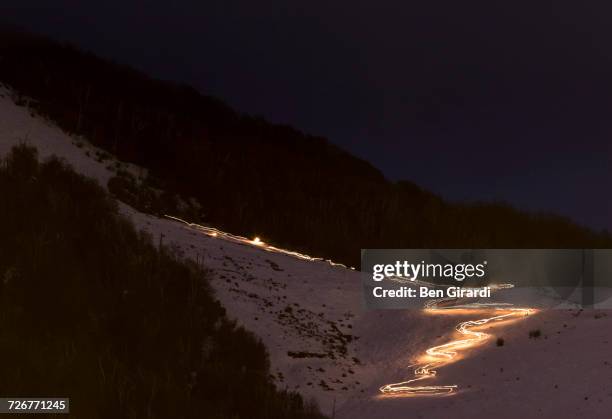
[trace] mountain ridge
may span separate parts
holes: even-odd
[[[150,174],[142,183],[165,191],[172,196],[193,197],[199,202],[202,211],[189,221],[211,224],[240,235],[256,236],[280,246],[358,267],[360,248],[432,248],[608,247],[612,246],[610,234],[596,233],[563,217],[549,214],[521,212],[504,203],[452,204],[408,181],[390,182],[371,164],[355,157],[321,137],[306,135],[291,127],[271,124],[262,119],[236,112],[219,100],[199,93],[191,87],[152,79],[140,72],[45,38],[5,30],[0,33],[0,79],[22,95],[34,99],[28,106],[50,119],[67,132],[81,136],[125,161],[147,168]],[[176,207],[169,203],[167,210],[172,212]]]

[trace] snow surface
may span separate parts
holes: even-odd
[[[550,310],[511,324],[491,329],[492,334],[504,338],[505,345],[497,346],[493,337],[479,347],[466,353],[461,361],[439,369],[438,376],[427,384],[459,384],[457,394],[441,397],[399,398],[379,398],[380,385],[412,378],[412,369],[408,366],[430,346],[448,341],[456,324],[471,317],[452,315],[431,316],[418,311],[385,310],[365,311],[362,305],[360,273],[321,262],[311,262],[208,236],[181,223],[140,213],[122,203],[121,210],[136,226],[210,269],[216,295],[233,318],[260,337],[270,352],[272,369],[279,387],[297,390],[307,398],[314,398],[325,412],[338,418],[477,418],[481,417],[612,418],[612,313],[603,311]],[[23,106],[16,105],[8,88],[0,86],[0,156],[21,140],[37,147],[41,158],[57,155],[72,165],[78,172],[96,179],[104,186],[113,174],[111,161],[98,162],[95,157],[98,150],[82,139],[72,137]],[[300,358],[289,356],[288,352],[308,352],[310,357]],[[529,330],[541,329],[541,338],[529,338]],[[137,173],[142,169],[130,166]]]

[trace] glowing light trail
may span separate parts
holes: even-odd
[[[401,382],[384,385],[379,390],[385,396],[426,396],[444,395],[455,392],[459,386],[455,385],[414,385],[418,382],[435,377],[437,373],[436,369],[457,360],[458,351],[471,348],[488,339],[492,335],[476,330],[474,330],[487,324],[496,323],[523,318],[535,312],[532,308],[517,308],[505,303],[476,303],[453,305],[445,305],[457,303],[457,299],[445,298],[427,301],[424,310],[429,313],[435,313],[450,312],[458,314],[466,314],[485,311],[494,313],[494,315],[477,320],[472,320],[459,323],[455,328],[463,337],[444,344],[432,347],[426,350],[426,355],[423,360],[414,371],[414,378]],[[491,285],[492,290],[512,288],[512,284]]]
[[[336,266],[354,270],[354,268],[346,266],[346,265],[334,262],[332,260],[314,257],[305,254],[276,247],[269,245],[264,242],[258,237],[251,239],[241,236],[231,234],[212,227],[208,227],[193,223],[190,223],[177,217],[165,215],[166,218],[183,223],[189,227],[197,230],[211,237],[223,239],[236,243],[253,246],[263,249],[270,252],[284,254],[300,259],[315,262],[319,261],[328,263],[332,266]]]
[[[445,344],[429,348],[426,352],[426,358],[414,371],[415,377],[406,381],[384,385],[379,390],[386,396],[406,396],[441,395],[455,392],[458,385],[434,385],[428,386],[414,385],[414,383],[435,377],[437,373],[436,368],[446,365],[457,360],[458,351],[470,348],[489,338],[489,334],[474,330],[474,329],[490,323],[498,323],[516,318],[524,317],[536,312],[530,308],[514,308],[510,304],[482,303],[477,303],[453,305],[458,299],[445,298],[428,301],[425,305],[425,312],[432,313],[451,312],[460,314],[484,311],[492,311],[497,314],[489,317],[459,323],[455,328],[464,338],[454,340]],[[257,247],[266,251],[288,255],[296,258],[313,262],[321,261],[329,264],[354,270],[354,268],[325,259],[314,257],[297,252],[279,248],[267,244],[258,237],[252,239],[227,233],[212,227],[208,227],[188,222],[177,217],[166,215],[165,217],[182,223],[211,237],[218,238],[245,245]],[[490,285],[491,291],[512,288],[512,284]],[[433,285],[416,280],[408,283],[413,284]],[[405,282],[400,278],[388,278],[397,282]]]

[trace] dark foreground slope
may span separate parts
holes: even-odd
[[[612,247],[609,235],[596,234],[561,217],[543,214],[527,214],[501,204],[452,205],[409,182],[390,183],[371,165],[350,155],[322,138],[306,135],[290,127],[271,124],[261,119],[237,113],[218,100],[201,94],[189,87],[152,79],[136,71],[101,59],[72,47],[36,37],[5,31],[0,33],[0,80],[36,102],[29,105],[52,119],[68,132],[80,134],[119,157],[151,169],[149,183],[172,193],[198,198],[203,210],[192,221],[207,222],[242,235],[258,235],[277,244],[357,266],[360,248],[481,247],[519,248],[524,247]],[[169,198],[168,211],[173,208]]]
[[[205,271],[201,267],[177,259],[168,249],[155,247],[146,235],[136,232],[129,222],[118,215],[115,202],[94,182],[76,174],[56,159],[39,165],[34,150],[20,146],[0,163],[0,322],[0,393],[4,396],[70,396],[72,417],[93,419],[100,418],[320,418],[313,408],[305,407],[299,395],[277,390],[270,380],[267,353],[262,344],[249,333],[228,320],[224,310],[211,294]]]

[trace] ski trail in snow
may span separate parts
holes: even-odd
[[[488,324],[506,322],[523,318],[535,313],[535,309],[529,308],[518,308],[506,303],[475,303],[456,305],[444,305],[458,301],[452,297],[426,301],[424,311],[433,314],[449,313],[456,314],[474,314],[483,312],[488,313],[493,311],[494,315],[476,320],[472,320],[459,323],[455,329],[462,337],[444,344],[432,347],[426,350],[426,354],[420,359],[414,372],[414,378],[404,381],[385,385],[380,388],[380,392],[385,396],[427,396],[444,395],[455,392],[458,388],[457,384],[447,385],[415,385],[415,383],[436,377],[438,368],[459,360],[459,351],[464,351],[475,346],[492,336],[476,329]],[[491,291],[512,288],[512,284],[491,285]]]
[[[233,242],[258,247],[266,251],[288,255],[299,259],[314,262],[320,261],[325,262],[333,266],[342,267],[348,269],[354,270],[354,267],[349,267],[343,264],[334,262],[332,260],[309,256],[309,255],[272,246],[264,242],[258,237],[251,239],[241,236],[231,234],[212,227],[203,226],[198,224],[188,222],[177,217],[168,215],[165,215],[166,218],[180,222],[209,236],[224,239]]]
[[[525,317],[536,311],[530,308],[516,308],[509,304],[497,303],[476,303],[456,305],[445,305],[455,303],[457,299],[449,298],[430,300],[425,304],[424,312],[438,314],[442,313],[465,314],[471,314],[494,311],[495,315],[477,320],[472,320],[459,323],[455,329],[461,334],[463,338],[453,340],[445,344],[429,348],[418,366],[414,371],[414,378],[401,382],[384,385],[379,389],[384,396],[405,396],[440,395],[452,393],[457,390],[458,385],[434,385],[426,386],[413,384],[419,381],[434,378],[437,373],[437,368],[458,360],[459,351],[474,347],[492,336],[476,329],[487,324],[504,322]],[[303,260],[314,262],[320,261],[328,264],[354,270],[354,268],[326,259],[314,257],[301,253],[268,245],[258,237],[251,239],[222,231],[218,229],[189,222],[174,216],[165,215],[166,218],[182,223],[189,227],[209,236],[230,241],[236,243],[257,247],[270,252],[283,254]],[[492,291],[513,288],[512,284],[489,285]],[[399,282],[398,278],[391,278]]]

